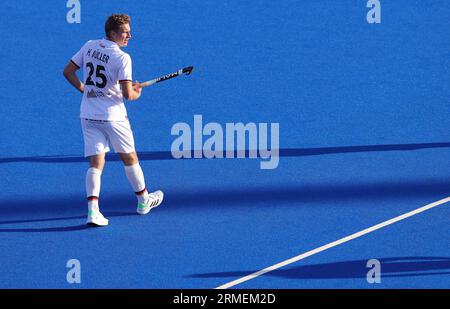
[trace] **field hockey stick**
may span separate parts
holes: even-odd
[[[140,86],[141,88],[149,86],[154,84],[157,83],[176,77],[182,74],[190,75],[191,74],[193,70],[193,66],[189,66],[172,73],[166,75],[147,81],[140,83]]]

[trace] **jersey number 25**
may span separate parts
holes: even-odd
[[[89,62],[86,65],[89,71],[88,76],[86,80],[86,85],[95,86],[99,88],[103,88],[105,87],[107,83],[107,79],[103,72],[105,72],[105,68],[101,65],[97,65],[95,69],[93,63]],[[96,81],[95,84],[92,79],[92,75],[94,74],[95,71],[96,78],[101,80],[101,83],[100,83]]]

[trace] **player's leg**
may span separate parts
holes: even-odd
[[[90,166],[86,173],[86,194],[88,202],[88,212],[87,223],[102,226],[108,225],[108,221],[101,213],[99,207],[99,198],[101,186],[101,177],[105,162],[105,153],[109,151],[108,141],[101,128],[102,124],[98,122],[86,120],[82,119],[83,136],[85,145],[85,157],[89,158]]]
[[[87,171],[86,176],[86,192],[88,203],[88,213],[90,214],[100,212],[98,202],[100,193],[101,185],[101,177],[105,162],[105,154],[94,155],[89,157],[90,167]]]
[[[148,193],[145,182],[144,174],[141,167],[135,150],[133,133],[132,132],[131,127],[128,121],[124,121],[122,122],[111,122],[111,132],[109,135],[109,139],[115,150],[119,155],[124,164],[125,172],[128,179],[136,195],[138,203],[137,212],[140,214],[147,214],[151,209],[160,205],[163,199],[163,194],[160,190],[152,193]]]
[[[139,163],[137,155],[135,151],[131,151],[131,147],[128,153],[122,152],[118,152],[119,156],[123,162],[126,175],[137,197],[139,203],[144,203],[148,197],[148,193],[146,188],[144,175],[141,167]],[[123,152],[127,150],[122,149]]]
[[[139,163],[137,155],[135,151],[127,153],[118,153],[123,162],[125,167],[125,172],[134,191],[136,195],[138,201],[137,210],[138,213],[144,215],[148,213],[151,209],[157,207],[162,203],[163,197],[163,192],[159,190],[149,194],[146,188],[144,175],[141,167]]]

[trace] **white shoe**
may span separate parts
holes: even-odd
[[[89,211],[86,223],[90,225],[101,226],[107,226],[109,222],[109,220],[104,217],[99,211]]]
[[[149,213],[151,209],[156,207],[160,205],[162,203],[164,195],[162,191],[159,190],[149,194],[147,201],[144,204],[138,203],[137,208],[137,213],[143,215]]]

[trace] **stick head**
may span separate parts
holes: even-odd
[[[182,73],[187,74],[185,75],[189,75],[191,74],[193,70],[193,66],[190,66],[182,69]]]

